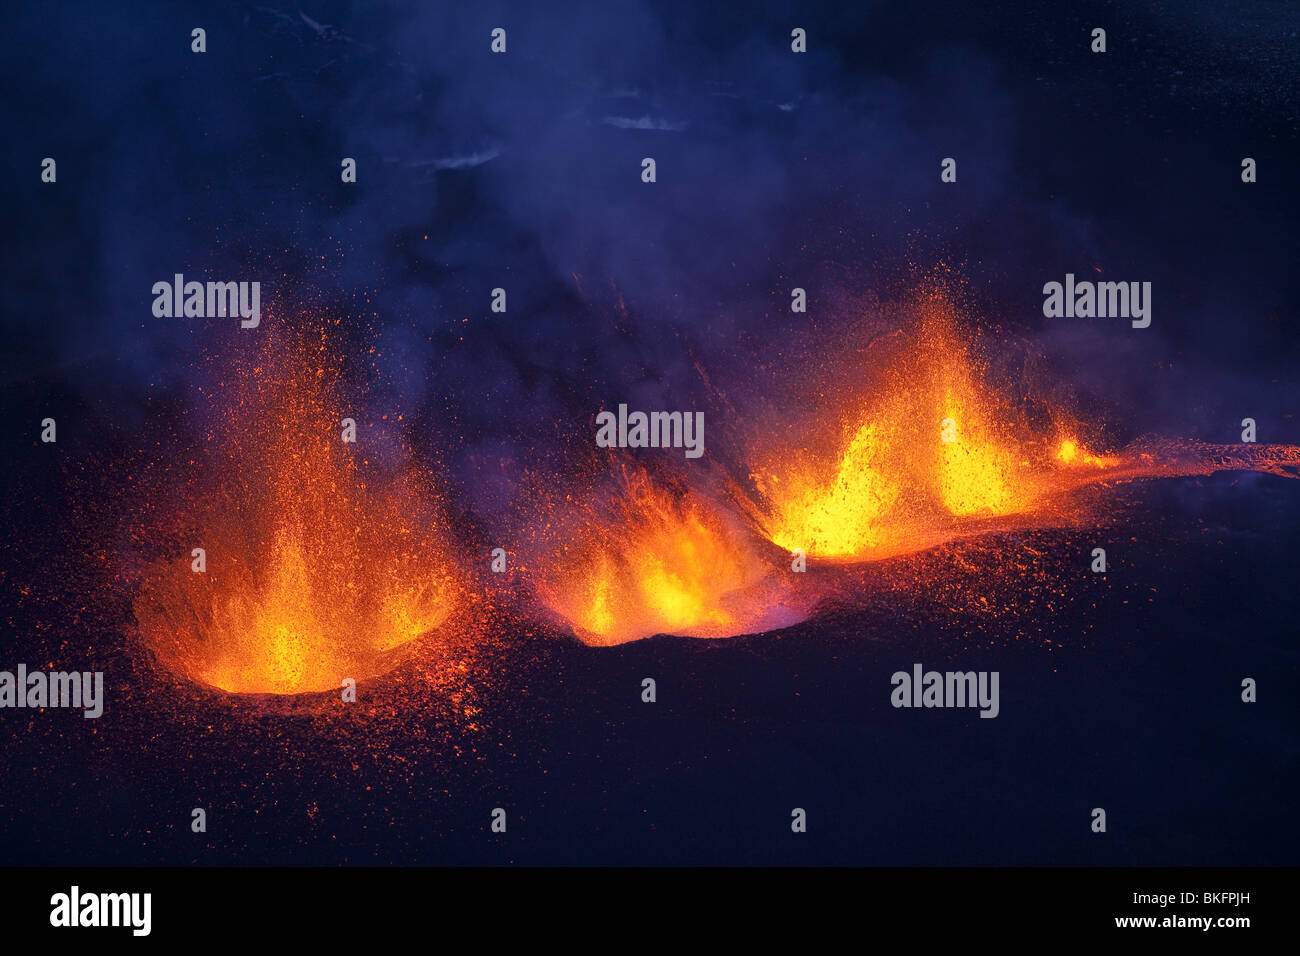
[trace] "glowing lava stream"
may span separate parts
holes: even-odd
[[[419,638],[435,630],[463,598],[448,572],[450,551],[445,528],[427,496],[398,478],[382,480],[362,471],[356,444],[341,442],[330,365],[322,350],[278,345],[263,352],[255,367],[242,369],[233,385],[213,399],[227,409],[197,473],[212,480],[189,495],[188,514],[177,519],[165,545],[173,555],[149,566],[134,605],[141,639],[170,669],[195,681],[230,692],[288,694],[339,689],[343,678],[363,679],[385,673],[411,652]],[[203,548],[205,569],[197,572],[192,548]]]

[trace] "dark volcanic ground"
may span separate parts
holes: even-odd
[[[0,711],[0,859],[23,864],[271,863],[562,864],[1291,864],[1297,858],[1292,797],[1300,776],[1296,753],[1298,484],[1269,476],[1223,474],[1130,487],[1105,530],[1029,532],[957,545],[871,567],[859,607],[836,607],[783,632],[719,641],[663,637],[603,650],[499,616],[451,682],[415,665],[361,687],[361,702],[347,710],[330,695],[290,706],[227,698],[171,681],[132,646],[111,599],[76,614],[60,581],[12,546],[6,561],[6,667],[46,660],[107,670],[107,705],[99,721],[71,711]],[[889,676],[919,661],[929,668],[999,670],[1001,716],[981,721],[974,711],[892,709]],[[1087,572],[1086,555],[1098,541],[1107,545],[1113,569],[1102,579]],[[189,832],[190,809],[201,806],[210,814],[207,834]],[[649,675],[658,682],[658,703],[640,703],[640,680]],[[1099,805],[1108,812],[1108,833],[1090,832],[1090,811]],[[488,832],[493,807],[509,811],[507,834]],[[808,810],[808,833],[790,833],[793,807]],[[1240,681],[1255,677],[1260,701],[1241,703]],[[919,587],[910,582],[934,573],[943,586]]]

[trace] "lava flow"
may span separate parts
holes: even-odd
[[[338,689],[344,678],[359,680],[385,673],[413,651],[420,638],[436,630],[463,598],[452,575],[446,526],[429,502],[430,492],[399,476],[384,476],[373,462],[362,460],[362,445],[342,442],[336,376],[323,343],[269,344],[256,361],[208,397],[221,412],[191,473],[199,475],[167,534],[169,555],[148,566],[134,607],[142,641],[174,672],[228,692],[290,694]]]
[[[640,468],[624,466],[611,493],[569,515],[563,526],[563,542],[554,550],[539,588],[544,605],[571,625],[578,637],[590,645],[613,645],[663,632],[713,638],[756,632],[791,623],[803,614],[785,605],[774,580],[774,566],[760,554],[760,545],[737,518],[716,504],[703,492],[656,481]]]

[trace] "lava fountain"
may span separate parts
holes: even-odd
[[[846,416],[842,434],[825,440],[824,446],[792,455],[783,450],[771,466],[757,470],[752,477],[765,502],[758,521],[769,538],[781,547],[831,559],[878,558],[923,547],[947,537],[963,520],[1016,514],[1032,507],[1037,489],[1034,457],[1006,424],[1007,416],[994,395],[979,389],[975,362],[953,333],[932,321],[886,367],[876,370],[879,380],[869,397],[854,397],[861,413]]]
[[[610,489],[571,509],[560,525],[560,542],[553,550],[538,588],[544,606],[569,623],[580,640],[593,645],[614,645],[664,632],[716,639],[783,626],[803,616],[801,611],[787,604],[775,579],[775,566],[763,555],[763,546],[731,511],[717,504],[703,490],[652,477],[642,468],[624,464]]]
[[[324,343],[273,341],[207,397],[220,412],[194,462],[188,489],[166,535],[166,555],[147,567],[133,607],[142,640],[169,669],[190,679],[232,693],[294,694],[338,689],[345,677],[360,680],[386,673],[440,626],[463,599],[463,591],[452,577],[449,538],[432,492],[403,474],[388,475],[362,452],[363,444],[343,442],[337,375]]]
[[[892,338],[892,352],[872,370],[877,378],[870,389],[844,387],[839,433],[826,434],[809,449],[775,448],[749,476],[758,495],[745,506],[754,523],[768,539],[781,547],[836,562],[875,560],[922,550],[964,535],[1085,517],[1067,492],[1090,484],[1209,473],[1229,469],[1256,470],[1295,477],[1300,469],[1300,448],[1276,445],[1217,445],[1165,439],[1145,439],[1115,453],[1102,456],[1083,446],[1063,413],[1053,414],[1054,425],[1035,428],[995,389],[983,384],[982,366],[956,332],[947,303],[930,302],[915,333]]]

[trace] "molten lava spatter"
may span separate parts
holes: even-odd
[[[364,444],[343,443],[330,361],[324,350],[280,343],[210,398],[229,407],[208,435],[208,450],[195,469],[202,475],[185,519],[178,523],[185,537],[171,542],[172,556],[149,567],[134,606],[142,638],[166,666],[191,679],[230,692],[287,694],[338,689],[345,678],[362,679],[384,673],[409,653],[417,639],[441,625],[461,597],[453,580],[445,529],[427,497],[398,477],[382,477],[362,462]],[[201,570],[192,549],[203,549]]]
[[[1008,515],[1027,509],[1033,501],[1032,469],[1019,443],[1009,439],[1001,407],[978,387],[974,365],[965,346],[939,322],[930,323],[891,368],[880,370],[880,384],[874,395],[854,397],[863,413],[847,422],[847,436],[836,450],[820,456],[815,450],[794,458],[781,453],[778,465],[753,474],[754,480],[768,501],[764,527],[773,543],[835,560],[883,557],[913,548],[918,540],[952,524],[954,518]]]
[[[870,354],[869,380],[825,390],[840,406],[802,429],[760,429],[768,446],[739,456],[744,468],[691,469],[688,482],[659,477],[627,461],[613,461],[608,486],[591,494],[556,496],[543,520],[535,520],[528,576],[542,605],[589,645],[611,645],[663,633],[715,638],[770,630],[803,620],[829,594],[826,582],[802,573],[804,559],[844,563],[881,560],[986,532],[1095,520],[1076,490],[1090,485],[1243,468],[1296,477],[1300,472],[1300,448],[1261,445],[1216,446],[1151,438],[1104,454],[1084,443],[1089,430],[1055,409],[1032,424],[990,379],[956,332],[957,322],[927,314],[914,333],[888,336],[889,352]],[[455,571],[450,535],[434,490],[367,460],[365,439],[345,444],[332,357],[323,346],[269,341],[261,356],[209,399],[222,413],[191,468],[165,534],[141,530],[144,545],[168,556],[148,566],[134,604],[140,635],[164,664],[192,680],[230,692],[288,694],[338,689],[342,681],[383,675],[420,647],[435,660],[451,640],[440,629],[465,603],[468,590]]]
[[[1071,438],[1065,438],[1060,441],[1055,457],[1056,461],[1064,465],[1086,466],[1090,465],[1099,468],[1110,468],[1120,463],[1120,458],[1094,455],[1081,447],[1077,441]]]
[[[1060,521],[1075,508],[1066,493],[1087,484],[1243,469],[1294,475],[1300,450],[1286,446],[1215,446],[1186,442],[1147,440],[1111,455],[1099,455],[1084,447],[1074,435],[1034,428],[981,376],[981,367],[958,334],[944,304],[931,302],[914,334],[895,341],[870,389],[843,387],[845,402],[859,411],[845,415],[840,434],[802,450],[776,449],[751,477],[761,499],[749,510],[767,538],[784,548],[835,561],[877,560],[930,547],[969,533]]]
[[[586,509],[566,522],[566,540],[555,550],[539,588],[545,605],[568,622],[586,644],[612,645],[660,633],[684,634],[701,637],[723,637],[765,629],[795,617],[776,596],[771,565],[762,559],[744,526],[701,493],[658,485],[642,469],[625,468],[614,492],[598,506]]]

